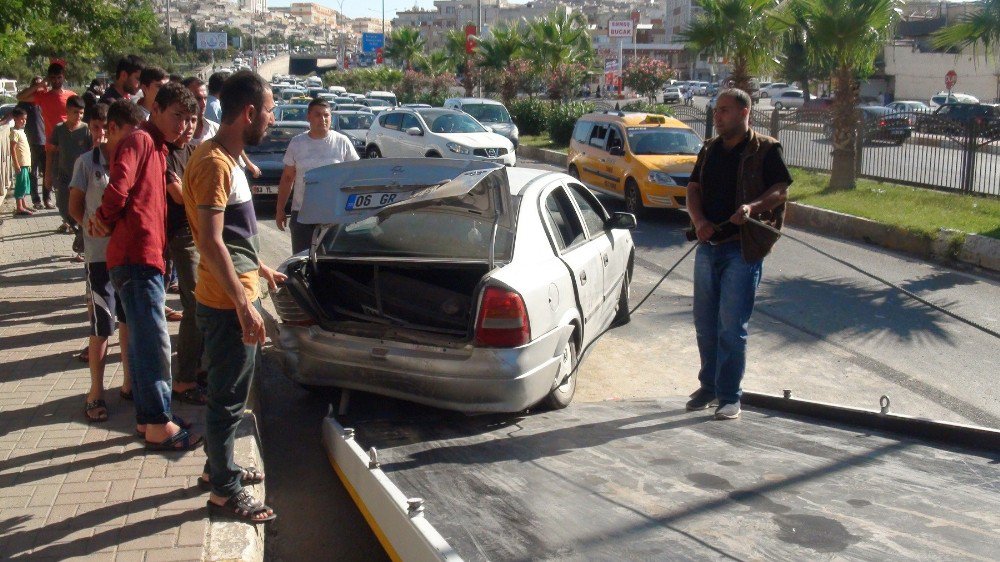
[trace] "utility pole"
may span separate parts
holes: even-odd
[[[477,0],[477,23],[476,32],[477,36],[481,38],[483,35],[483,19],[482,4],[482,0]],[[482,86],[481,81],[477,86],[477,94],[479,98],[483,96],[482,90]]]

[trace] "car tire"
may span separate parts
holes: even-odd
[[[569,175],[575,179],[578,180],[580,179],[579,171],[575,165],[570,165],[568,169],[568,175]]]
[[[630,299],[630,283],[631,279],[630,268],[627,268],[624,274],[622,289],[620,293],[617,308],[616,315],[613,322],[613,326],[623,326],[628,324],[631,320]]]
[[[371,145],[367,150],[367,158],[372,159],[381,158],[382,154],[377,146]]]
[[[560,365],[556,381],[562,383],[553,388],[550,392],[542,401],[542,405],[548,409],[557,410],[566,408],[572,401],[576,391],[578,374],[576,370],[579,358],[577,356],[576,343],[572,334],[563,349],[559,364]],[[567,370],[569,373],[567,378]]]
[[[638,218],[642,217],[646,215],[647,209],[643,204],[640,190],[634,179],[630,178],[626,180],[625,193],[625,204],[626,212],[632,213]]]

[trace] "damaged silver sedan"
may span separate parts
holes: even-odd
[[[289,279],[274,296],[288,376],[302,385],[362,390],[443,408],[472,412],[516,412],[541,402],[552,408],[566,407],[575,395],[576,367],[589,343],[614,322],[627,323],[634,246],[629,229],[635,226],[635,217],[624,212],[611,215],[581,183],[566,174],[480,162],[439,159],[378,159],[313,169],[306,177],[306,191],[299,221],[315,225],[311,249],[285,261],[279,268]]]

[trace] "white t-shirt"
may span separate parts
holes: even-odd
[[[213,138],[218,131],[220,126],[218,123],[210,119],[205,118],[201,137],[194,138],[188,143],[194,145],[198,145],[207,140]]]
[[[296,170],[292,196],[292,211],[300,211],[304,194],[304,174],[310,170],[330,164],[360,160],[352,144],[347,136],[335,131],[329,131],[326,137],[319,139],[310,138],[308,132],[302,133],[292,138],[286,150],[283,162],[286,166],[294,166]]]
[[[109,174],[107,162],[103,153],[98,147],[84,153],[76,160],[72,177],[69,183],[70,189],[77,189],[84,192],[85,196],[84,225],[93,216],[101,205],[103,194],[109,182]],[[84,254],[86,263],[105,262],[107,248],[110,238],[106,237],[91,237],[84,228]],[[97,157],[95,162],[95,153]]]

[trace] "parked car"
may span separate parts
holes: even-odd
[[[779,95],[786,90],[789,89],[789,84],[782,82],[774,82],[766,85],[767,86],[762,85],[758,92],[758,98],[773,98]]]
[[[641,113],[610,112],[585,114],[576,122],[568,151],[568,174],[584,182],[589,188],[624,200],[626,210],[640,217],[649,208],[683,208],[686,204],[686,187],[698,153],[702,147],[702,139],[691,129],[679,120],[661,115]]]
[[[372,108],[366,105],[358,103],[338,103],[332,109],[336,111],[361,111],[372,112]]]
[[[299,88],[293,88],[283,88],[281,91],[281,101],[288,101],[296,97],[307,97],[311,99],[311,96],[307,96],[306,90]]]
[[[499,101],[483,98],[450,98],[444,101],[444,108],[452,108],[461,110],[470,115],[493,132],[501,135],[510,140],[516,150],[519,143],[519,131],[512,119],[506,107]]]
[[[957,135],[965,135],[975,126],[979,134],[1000,124],[1000,106],[993,104],[969,103],[947,103],[938,107],[930,117],[921,120],[921,132]]]
[[[384,101],[391,108],[397,107],[399,104],[396,96],[392,92],[384,91],[370,91],[365,96],[366,99],[375,99]]]
[[[378,116],[367,134],[367,158],[429,157],[477,160],[483,160],[513,166],[517,164],[513,145],[507,138],[489,131],[469,115],[459,110],[442,108],[424,109],[399,109],[388,111]]]
[[[709,88],[709,82],[700,81],[692,84],[693,91],[693,95],[698,95],[702,96],[707,94],[708,86]]]
[[[861,105],[856,108],[860,114],[859,137],[863,144],[869,144],[875,141],[886,141],[896,144],[901,144],[911,137],[914,129],[908,117],[897,113],[886,107],[879,105]],[[832,125],[829,121],[824,124],[824,132],[827,137],[832,139],[833,133]]]
[[[361,158],[366,158],[366,136],[374,120],[374,116],[372,113],[360,111],[334,111],[331,115],[331,129],[335,130],[344,134],[350,139],[356,151]]]
[[[277,121],[267,131],[262,141],[255,146],[247,145],[245,151],[248,157],[261,171],[261,175],[257,178],[247,173],[247,178],[254,198],[272,198],[277,196],[281,176],[284,169],[283,158],[292,137],[309,130],[309,123],[302,121]]]
[[[663,103],[678,103],[682,101],[682,94],[680,88],[675,86],[669,86],[664,89],[663,94]]]
[[[928,103],[929,107],[933,110],[947,103],[964,103],[973,104],[981,102],[978,98],[969,94],[954,92],[950,94],[946,91],[941,91],[931,97]]]
[[[303,122],[307,121],[308,104],[284,104],[280,105],[277,105],[274,111],[274,117],[276,122],[281,121],[298,121]]]
[[[550,408],[565,408],[573,399],[584,349],[613,323],[628,323],[634,244],[628,229],[635,227],[635,217],[627,213],[610,214],[578,180],[556,171],[506,168],[489,162],[410,158],[391,160],[367,160],[318,168],[308,172],[300,222],[318,225],[311,251],[289,258],[277,268],[289,278],[272,296],[280,321],[278,330],[292,380],[307,387],[337,387],[371,392],[437,407],[470,412],[516,412],[540,403]]]
[[[429,108],[434,107],[429,104],[419,103],[409,103],[407,104],[401,104],[401,106],[399,107],[416,109],[421,108]]]
[[[779,94],[773,97],[772,103],[774,108],[778,110],[793,108],[801,108],[804,104],[804,92],[801,90],[794,90],[786,89]]]
[[[892,102],[886,105],[886,107],[895,112],[924,112],[929,113],[933,110],[925,103],[920,101],[901,100]]]
[[[330,92],[338,95],[346,93],[346,89],[342,86],[332,86],[328,87],[328,89],[329,93]]]

